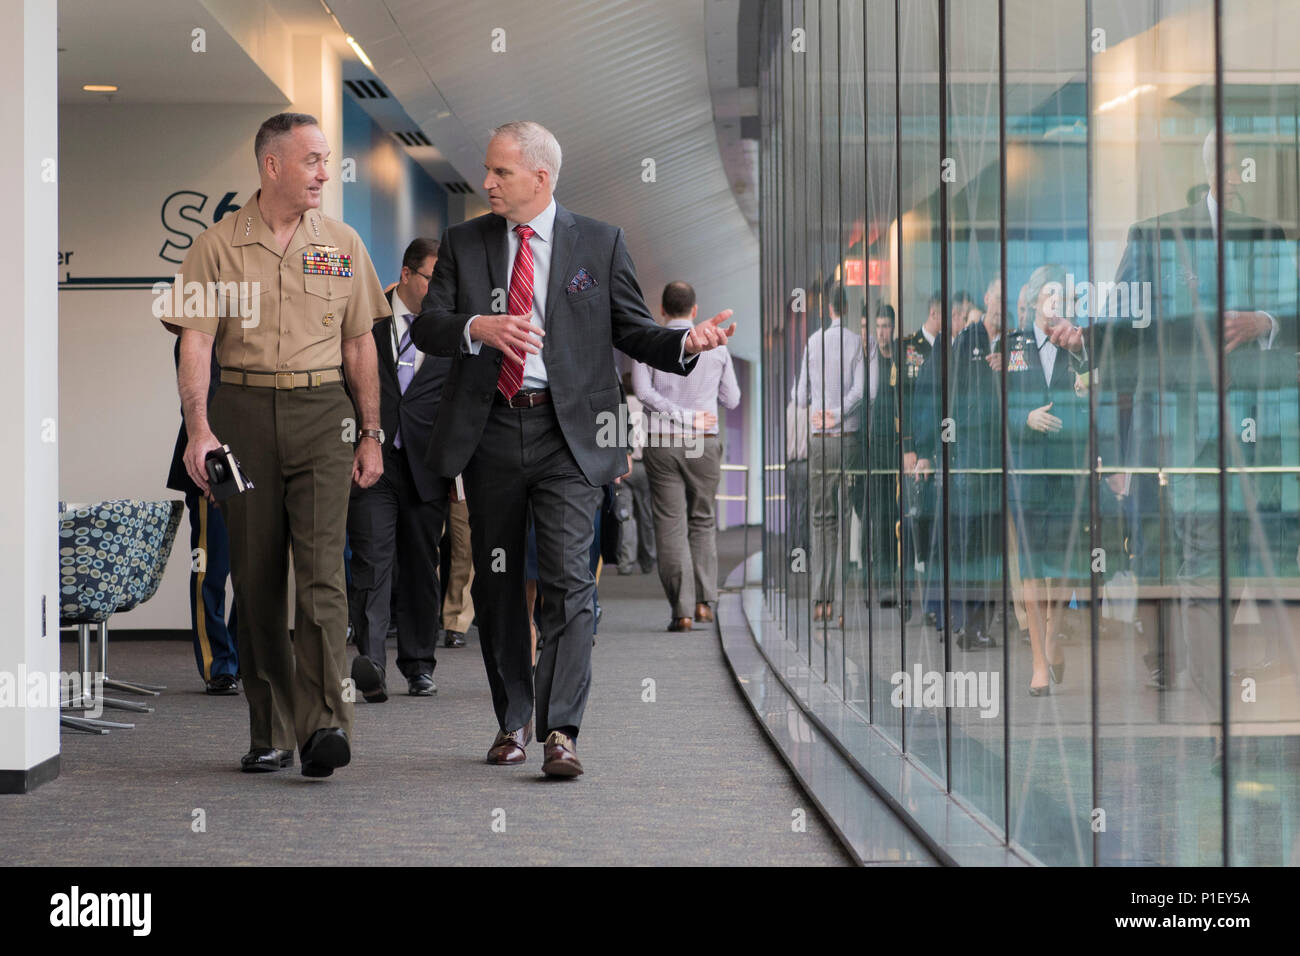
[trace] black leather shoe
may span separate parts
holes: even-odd
[[[964,650],[982,650],[996,647],[996,641],[982,629],[976,628],[974,632],[966,631],[959,631],[958,645]]]
[[[301,748],[302,774],[308,777],[329,777],[335,769],[346,766],[350,763],[350,746],[346,733],[340,728],[321,728],[313,733],[306,744]]]
[[[383,671],[371,660],[363,655],[353,658],[351,669],[351,677],[357,689],[361,691],[365,701],[369,703],[382,703],[388,699]]]
[[[293,751],[270,748],[256,748],[251,750],[240,759],[241,771],[248,773],[260,773],[273,772],[293,765]]]
[[[436,695],[437,691],[437,686],[429,675],[420,674],[408,681],[408,695],[413,696],[426,697]]]
[[[444,646],[450,648],[461,648],[466,646],[465,635],[461,632],[453,630],[446,630],[444,640]]]
[[[206,682],[206,693],[215,696],[230,696],[239,694],[239,684],[234,676],[226,674],[217,676]]]

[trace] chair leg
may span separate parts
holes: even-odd
[[[61,725],[83,732],[101,735],[109,733],[111,729],[134,729],[134,724],[109,721],[65,715],[61,715],[60,720]]]
[[[97,702],[102,708],[122,710],[138,713],[152,713],[155,709],[143,703],[125,701],[117,699],[104,697],[101,695]]]
[[[107,649],[107,620],[98,625],[97,631],[100,674],[104,675],[103,680],[104,686],[117,690],[142,696],[158,696],[166,689],[165,685],[158,685],[129,681],[119,681],[108,678],[106,657]]]
[[[104,686],[111,689],[144,696],[160,696],[161,691],[166,689],[162,685],[148,685],[105,678],[103,682]]]
[[[88,676],[87,667],[89,655],[89,624],[78,624],[78,674],[83,683],[76,695],[60,702],[61,709],[68,709],[81,710],[92,706],[92,702],[87,692]]]

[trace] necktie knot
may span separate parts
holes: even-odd
[[[536,234],[534,229],[525,224],[521,224],[515,227],[515,230],[522,241],[527,242]]]

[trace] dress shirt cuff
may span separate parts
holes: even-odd
[[[698,358],[699,352],[688,357],[685,351],[685,347],[687,339],[691,330],[686,328],[682,337],[679,355],[679,362],[682,368],[686,368]]]
[[[464,328],[463,337],[464,351],[469,354],[478,355],[480,351],[482,343],[471,339],[470,334],[470,328],[474,320],[479,317],[477,314],[470,317],[467,321]]]
[[[1266,340],[1260,338],[1260,348],[1266,350],[1271,350],[1276,336],[1279,330],[1279,324],[1272,314],[1267,312],[1263,312],[1270,322],[1270,330]]]

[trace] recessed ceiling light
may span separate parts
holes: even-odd
[[[351,35],[347,35],[345,39],[348,44],[367,68],[373,71],[374,69],[373,64],[356,40]]]
[[[119,88],[115,85],[109,84],[87,84],[82,87],[83,91],[89,92],[108,93],[117,92]]]

